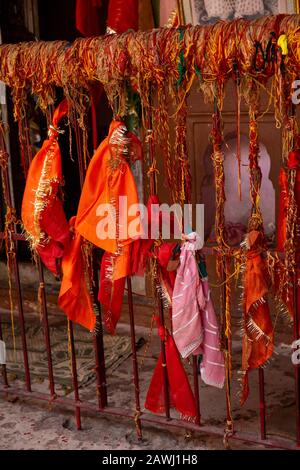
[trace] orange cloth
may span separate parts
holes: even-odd
[[[62,264],[63,278],[59,299],[59,304],[70,319],[91,330],[95,328],[96,320],[90,295],[86,285],[84,266],[81,249],[83,238],[106,251],[104,255],[101,270],[99,299],[103,307],[103,315],[104,323],[110,333],[114,333],[116,325],[120,315],[125,284],[125,277],[130,274],[130,259],[132,238],[127,235],[123,237],[117,229],[111,238],[103,239],[99,236],[99,224],[106,219],[107,214],[97,215],[97,209],[102,204],[111,204],[115,214],[111,221],[112,228],[118,228],[127,214],[127,207],[122,208],[119,202],[119,196],[127,196],[128,209],[131,204],[138,204],[138,194],[133,175],[124,155],[131,156],[134,152],[134,158],[141,158],[141,145],[138,139],[127,131],[123,123],[117,121],[113,121],[110,128],[108,137],[101,143],[89,165],[80,200],[77,216],[69,222],[74,232],[74,238],[64,256]],[[132,215],[125,224],[128,232],[129,223],[137,218]]]
[[[266,264],[261,254],[260,242],[261,234],[256,231],[251,231],[248,236],[249,250],[247,256],[244,291],[244,331],[242,355],[242,362],[243,380],[242,385],[241,406],[245,403],[249,394],[248,373],[251,370],[259,367],[267,361],[273,352],[273,328],[266,296],[268,292],[268,277]]]
[[[61,186],[63,185],[63,180],[60,148],[57,140],[58,132],[57,127],[60,120],[68,113],[68,104],[65,98],[54,112],[53,123],[49,130],[49,138],[45,140],[42,147],[33,159],[28,172],[22,205],[22,221],[33,249],[37,251],[46,266],[55,274],[57,274],[56,259],[62,257],[64,248],[67,244],[69,239],[69,227],[64,214],[62,201],[60,195]]]
[[[58,300],[58,304],[60,307],[66,314],[69,319],[81,325],[91,331],[95,330],[96,318],[94,311],[91,298],[86,284],[84,259],[82,253],[82,237],[74,229],[76,217],[72,217],[70,220],[70,228],[73,232],[73,238],[66,250],[62,262],[62,267],[63,277]]]
[[[132,133],[126,133],[126,129],[123,123],[118,121],[112,121],[107,138],[101,143],[89,165],[86,176],[79,204],[75,228],[83,237],[104,250],[117,255],[112,279],[116,280],[130,274],[130,250],[128,245],[134,241],[130,236],[129,229],[132,223],[137,220],[139,226],[139,219],[136,214],[127,217],[127,211],[131,205],[139,203],[137,190],[135,181],[129,165],[122,152],[127,150],[129,156],[131,142],[137,155],[137,142]],[[101,204],[110,205],[110,209],[99,214],[99,208]],[[126,199],[126,206],[121,204],[119,197]],[[111,234],[108,233],[111,228]]]

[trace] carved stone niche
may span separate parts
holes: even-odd
[[[226,87],[226,96],[222,114],[224,126],[225,142],[223,148],[225,159],[224,165],[225,171],[225,185],[226,197],[225,214],[227,226],[232,240],[232,245],[236,245],[240,242],[248,220],[251,206],[249,192],[248,147],[249,119],[247,106],[242,101],[240,122],[241,142],[241,173],[242,201],[239,200],[238,191],[238,165],[236,156],[237,114],[236,90],[234,82],[229,82]],[[207,241],[214,241],[215,203],[215,191],[213,165],[211,160],[212,148],[209,140],[212,124],[213,105],[204,104],[202,95],[193,88],[189,101],[189,110],[187,123],[188,137],[188,149],[190,158],[193,189],[193,203],[203,203],[205,212],[205,236]],[[269,110],[259,122],[260,160],[263,176],[261,195],[261,207],[264,219],[265,230],[270,236],[274,233],[278,206],[278,180],[281,157],[281,131],[276,129],[273,112]],[[268,95],[264,94],[261,100],[261,110],[267,110]]]

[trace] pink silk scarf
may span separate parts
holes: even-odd
[[[202,361],[200,365],[201,377],[206,384],[222,388],[224,384],[225,377],[224,358],[219,345],[219,334],[216,316],[210,296],[209,287],[207,279],[201,279],[199,275],[198,266],[195,257],[195,252],[197,248],[197,236],[194,232],[189,235],[189,240],[184,243],[181,249],[180,261],[175,282],[172,301],[172,314],[173,336],[178,349],[182,357],[185,358],[192,354],[195,355],[202,354]]]

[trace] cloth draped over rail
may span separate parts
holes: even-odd
[[[172,305],[173,334],[158,324],[159,334],[166,344],[167,365],[160,360],[150,386],[152,398],[156,395],[156,405],[152,402],[148,408],[158,411],[161,391],[162,367],[167,366],[169,374],[175,363],[189,403],[185,410],[176,399],[176,377],[169,375],[175,406],[184,415],[194,417],[193,401],[180,359],[192,355],[201,355],[200,372],[205,383],[222,387],[224,380],[223,354],[218,342],[218,328],[206,278],[200,275],[194,252],[196,239],[186,240],[181,248],[180,263],[176,273],[169,273],[167,258],[173,255],[174,246],[159,242],[136,240],[128,232],[134,217],[128,219],[125,227],[117,220],[122,210],[119,204],[119,196],[127,196],[129,205],[139,203],[136,187],[130,167],[130,158],[142,158],[141,145],[133,134],[128,133],[123,123],[115,119],[112,123],[107,137],[97,150],[89,165],[76,218],[72,218],[68,226],[64,215],[61,194],[62,180],[60,154],[57,140],[59,119],[71,108],[82,133],[86,132],[85,122],[90,86],[96,81],[102,83],[116,115],[126,116],[130,86],[139,96],[142,113],[142,123],[148,139],[163,156],[164,172],[172,200],[183,202],[191,197],[189,162],[186,149],[187,96],[193,83],[197,80],[206,100],[214,104],[213,150],[216,190],[216,227],[218,250],[218,267],[224,291],[221,333],[226,360],[226,384],[229,391],[232,364],[231,359],[230,264],[228,260],[232,253],[225,239],[225,222],[224,157],[222,149],[222,108],[226,81],[233,78],[236,84],[238,99],[245,98],[251,109],[249,166],[251,175],[251,196],[256,217],[261,216],[259,205],[261,174],[258,164],[257,109],[252,103],[259,99],[258,88],[266,89],[269,79],[273,80],[269,106],[274,103],[274,114],[277,127],[283,125],[289,113],[293,82],[300,74],[300,16],[279,15],[251,21],[240,19],[230,22],[225,21],[204,27],[166,28],[144,33],[130,31],[124,34],[75,40],[73,44],[59,41],[0,46],[0,80],[11,87],[15,114],[20,129],[24,129],[24,110],[29,91],[36,96],[38,104],[44,112],[55,103],[57,86],[61,88],[69,103],[56,110],[48,139],[30,167],[22,210],[24,226],[38,254],[53,273],[58,274],[57,260],[62,259],[63,276],[59,303],[69,318],[91,330],[95,329],[96,323],[85,258],[88,243],[104,250],[100,274],[99,299],[103,307],[104,325],[113,334],[120,316],[126,276],[144,270],[147,258],[156,257],[162,290]],[[260,235],[249,229],[243,304],[244,332],[242,366],[243,377],[242,404],[248,398],[248,372],[266,363],[273,350],[273,327],[267,301],[269,286],[265,245],[258,246]],[[295,272],[297,246],[293,242],[297,228],[298,168],[288,165],[280,172],[283,195],[280,216],[283,222],[280,228],[279,247],[285,249],[285,271]],[[114,235],[108,239],[100,236],[110,228],[109,220],[113,221]],[[102,204],[110,204],[110,215],[96,212]],[[159,173],[153,158],[149,168],[149,174]],[[170,138],[174,124],[175,143],[172,149]],[[175,108],[170,115],[168,106],[170,100]],[[141,253],[141,263],[132,258]],[[282,286],[283,273],[278,282]],[[36,210],[30,213],[32,203]],[[231,400],[227,391],[227,404]],[[49,177],[45,180],[44,169]]]
[[[191,233],[186,238],[186,242],[181,246],[180,263],[176,275],[172,301],[172,314],[173,336],[181,356],[185,358],[191,355],[202,355],[202,359],[200,367],[202,379],[205,383],[222,388],[225,380],[224,359],[223,354],[220,349],[219,332],[215,313],[210,294],[207,278],[201,278],[199,274],[199,269],[195,258],[195,254],[197,247],[198,238],[196,233]]]
[[[68,114],[68,104],[65,98],[54,112],[52,124],[49,129],[48,134],[48,139],[45,140],[42,147],[35,156],[30,166],[26,182],[22,205],[22,219],[24,228],[32,249],[36,251],[48,269],[56,275],[58,275],[58,270],[57,261],[62,258],[64,250],[68,244],[69,240],[69,227],[63,210],[62,193],[63,180],[61,156],[58,140],[59,133],[58,124]]]

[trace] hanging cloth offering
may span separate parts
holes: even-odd
[[[139,200],[135,180],[127,160],[134,154],[138,153],[137,138],[127,131],[126,127],[122,122],[114,120],[110,125],[109,134],[99,146],[89,165],[82,191],[76,221],[76,229],[83,237],[98,247],[113,254],[121,254],[123,247],[133,242],[133,237],[130,233],[130,227],[138,227],[139,221],[136,212],[132,215],[128,215],[129,207],[137,207]]]
[[[159,318],[157,318],[158,329],[158,333],[162,341],[165,341],[166,365],[162,361],[162,353],[160,354],[147,394],[145,402],[145,408],[155,413],[165,413],[164,392],[163,367],[166,367],[167,371],[170,397],[170,406],[176,409],[181,415],[182,419],[194,420],[196,416],[196,408],[194,396],[189,383],[187,375],[183,366],[175,343],[172,337],[168,332],[160,323]]]
[[[176,242],[170,243],[165,242],[155,248],[155,252],[154,253],[158,263],[159,268],[157,273],[159,286],[160,294],[165,306],[168,307],[172,306],[172,300],[173,292],[176,276],[176,270],[179,264],[180,244],[179,246]]]
[[[140,226],[140,219],[137,215],[139,199],[135,181],[129,165],[129,160],[134,161],[142,157],[141,143],[135,135],[128,131],[122,122],[114,120],[111,124],[108,137],[102,142],[91,161],[87,171],[78,210],[76,221],[76,229],[83,237],[105,251],[102,260],[100,274],[99,300],[103,308],[103,321],[108,331],[113,334],[121,312],[126,276],[131,274],[131,247],[135,235],[130,235],[130,227],[135,228],[138,233]],[[134,207],[134,215],[128,215],[131,207]]]
[[[299,226],[300,218],[300,213],[299,209],[300,205],[300,151],[298,143],[299,138],[298,136],[294,150],[290,151],[288,155],[287,164],[286,168],[281,168],[279,177],[280,191],[280,201],[278,221],[277,246],[278,251],[284,251],[285,255],[284,262],[280,260],[276,261],[275,278],[275,288],[276,294],[282,303],[287,307],[287,311],[292,319],[294,315],[294,309],[293,282],[291,282],[291,277],[296,268],[297,278],[300,270],[296,267],[299,261],[299,239],[297,227]],[[300,303],[300,296],[297,294],[297,302]]]
[[[63,179],[61,161],[61,154],[57,138],[60,132],[58,126],[61,119],[67,115],[68,111],[67,99],[64,99],[57,108],[54,113],[53,122],[49,129],[48,135],[48,139],[44,142],[42,147],[33,159],[29,169],[22,205],[22,219],[24,227],[32,248],[38,253],[46,267],[56,275],[58,275],[57,260],[62,258],[64,250],[68,243],[69,239],[69,227],[63,209],[63,205],[61,195],[61,188],[63,184]]]
[[[76,28],[84,37],[98,36],[102,34],[101,27],[103,23],[101,8],[102,6],[102,0],[76,0]]]
[[[196,233],[192,233],[185,237],[186,240],[181,249],[180,260],[180,264],[177,270],[172,300],[172,314],[173,334],[175,342],[182,357],[185,358],[192,354],[195,355],[201,354],[203,356],[200,368],[203,381],[207,384],[222,388],[224,384],[225,374],[223,353],[220,351],[219,342],[219,334],[216,316],[210,296],[207,278],[201,279],[199,275],[199,268],[195,257],[195,253],[198,249],[198,237]]]
[[[105,252],[102,258],[100,272],[100,282],[98,299],[102,306],[102,313],[103,323],[107,331],[111,334],[115,334],[115,329],[120,317],[123,301],[126,279],[130,269],[129,265],[130,261],[130,256],[131,246],[126,246],[125,248],[128,253],[125,258],[124,252],[122,256],[116,256],[108,252]],[[125,265],[121,268],[117,266],[117,264],[125,261]],[[118,279],[114,279],[114,272],[118,272]],[[121,271],[123,271],[124,276],[121,277]]]
[[[62,268],[63,276],[58,300],[58,304],[70,320],[81,325],[91,331],[95,331],[96,317],[93,308],[91,297],[87,287],[85,271],[85,264],[82,251],[83,247],[83,240],[79,233],[74,229],[75,225],[76,217],[70,218],[70,230],[72,234],[72,239],[65,251],[62,263]]]
[[[287,221],[288,208],[291,207],[290,201],[295,199],[298,208],[300,205],[300,149],[296,148],[289,153],[287,161],[287,169],[281,168],[279,177],[280,195],[279,212],[278,223],[277,246],[278,251],[284,251],[285,241],[286,243]],[[293,177],[290,181],[294,180],[293,194],[289,194],[289,177]]]
[[[120,34],[129,30],[130,29],[136,31],[138,30],[139,22],[139,4],[138,0],[109,0],[108,14],[107,25],[107,32]]]
[[[243,301],[244,307],[244,332],[242,354],[242,373],[243,371],[242,385],[241,406],[245,403],[249,394],[248,374],[251,369],[255,369],[263,365],[269,359],[273,352],[273,328],[267,298],[268,288],[268,280],[267,267],[262,255],[262,234],[256,230],[252,230],[248,235],[246,241],[248,248],[244,286],[244,297]]]
[[[154,236],[154,228],[152,233],[150,228],[156,224],[157,228],[159,225],[159,214],[153,210],[154,205],[159,207],[159,199],[155,194],[149,197],[147,205],[147,212],[141,222],[143,227],[143,233],[148,235],[147,238],[140,238],[134,241],[132,248],[131,265],[131,273],[142,277],[145,273],[147,261],[155,240],[151,237]]]

